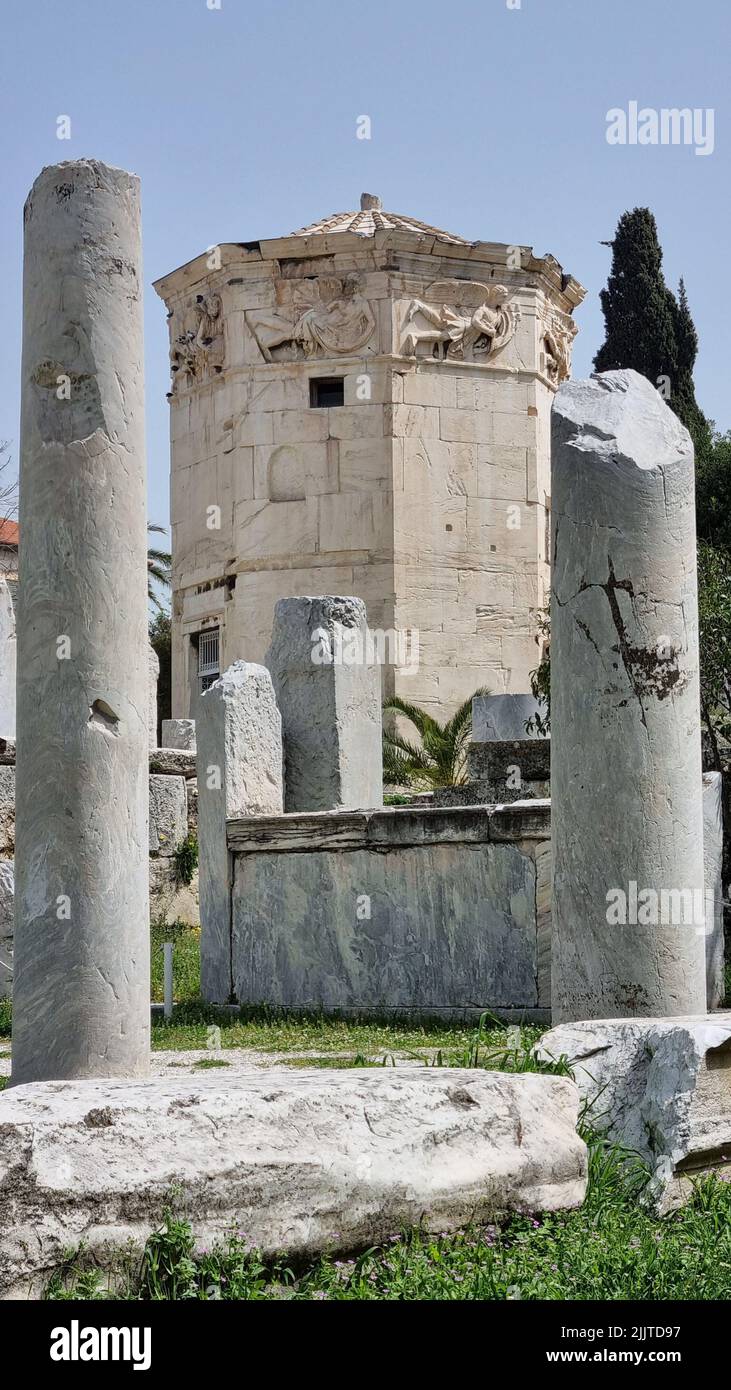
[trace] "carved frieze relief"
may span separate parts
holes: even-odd
[[[542,342],[544,373],[556,387],[570,376],[573,342],[579,329],[570,315],[555,309],[549,309],[545,315]]]
[[[216,291],[197,295],[193,300],[175,309],[169,319],[170,338],[171,394],[175,394],[196,384],[211,379],[222,371],[225,360],[225,339],[221,296]]]
[[[405,356],[432,356],[441,360],[484,361],[500,352],[514,335],[520,319],[520,306],[510,301],[509,290],[504,286],[457,280],[440,280],[428,286],[424,299],[413,299],[409,304],[403,324],[400,351]]]
[[[253,310],[247,312],[246,321],[265,361],[293,361],[355,353],[364,348],[372,337],[376,324],[375,316],[369,302],[363,297],[360,277],[354,273],[343,278],[319,276],[296,283],[289,281],[289,301],[271,311]]]

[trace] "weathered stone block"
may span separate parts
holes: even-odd
[[[500,694],[474,697],[472,704],[472,738],[475,743],[500,742],[542,737],[526,730],[526,723],[539,712],[538,701],[531,694]]]
[[[1,861],[0,866],[0,999],[10,998],[12,993],[13,955],[14,920],[14,864],[10,861]]]
[[[472,742],[468,748],[468,773],[470,781],[491,794],[497,802],[517,801],[529,797],[550,797],[550,739],[534,739],[526,737],[510,741]]]
[[[149,816],[149,849],[151,854],[171,856],[187,834],[187,804],[185,778],[178,776],[169,776],[153,774],[149,778],[150,799]]]
[[[190,719],[169,719],[162,721],[162,748],[167,749],[173,749],[190,752],[196,754],[195,721]]]
[[[567,1057],[584,1102],[588,1105],[587,1121],[605,1132],[611,1140],[636,1152],[647,1164],[651,1173],[651,1194],[661,1211],[675,1207],[691,1195],[693,1178],[710,1169],[731,1177],[731,1013],[690,1017],[596,1020],[559,1025],[541,1038],[536,1050],[541,1057]]]
[[[238,660],[201,696],[197,723],[199,874],[201,921],[201,986],[204,997],[213,1002],[227,1003],[231,992],[230,936],[230,893],[226,819],[239,815],[278,815],[283,811],[283,764],[281,719],[269,670]]]
[[[188,779],[195,776],[197,768],[196,752],[188,750],[163,748],[150,750],[149,761],[149,769],[151,774],[157,774],[175,776],[182,776]]]
[[[232,905],[234,994],[241,1004],[271,1003],[291,1009],[360,1010],[455,1014],[467,1009],[535,1010],[538,1006],[535,868],[532,857],[513,844],[488,844],[488,819],[484,812],[407,810],[379,818],[368,829],[368,847],[354,850],[299,848],[299,853],[236,853]]]
[[[175,863],[168,857],[150,858],[150,919],[152,923],[171,925],[181,922],[197,927],[200,922],[198,883],[198,876],[196,871],[190,884],[182,884],[177,877]]]
[[[723,794],[722,775],[719,771],[703,774],[702,782],[704,878],[706,897],[706,1005],[709,1010],[720,1008],[725,997],[725,958],[722,869],[723,857]]]
[[[382,803],[381,694],[380,668],[368,653],[366,607],[357,597],[285,598],[276,604],[271,644],[267,658],[281,712],[286,756],[286,810],[306,811],[377,806]]]
[[[15,768],[12,764],[0,765],[0,854],[6,857],[13,856],[15,843]]]
[[[284,1250],[296,1257],[369,1246],[412,1224],[437,1232],[492,1218],[496,1211],[548,1211],[579,1207],[586,1191],[587,1150],[576,1132],[579,1093],[566,1078],[427,1067],[419,1070],[255,1071],[221,1081],[210,1076],[167,1078],[146,1084],[93,1082],[31,1085],[0,1095],[0,1290],[5,1298],[36,1296],[71,1246],[79,1245],[104,1268],[130,1240],[141,1244],[158,1225],[173,1182],[179,1190],[178,1202],[203,1246],[225,1237],[232,1227],[245,1229],[248,1240],[269,1256]]]

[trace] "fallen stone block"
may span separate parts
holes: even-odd
[[[158,1225],[174,1186],[176,1211],[189,1219],[197,1237],[205,1246],[235,1228],[245,1230],[248,1241],[270,1255],[280,1251],[306,1256],[367,1246],[416,1223],[430,1230],[449,1230],[508,1211],[527,1212],[578,1207],[586,1195],[587,1150],[576,1132],[579,1099],[576,1087],[567,1078],[530,1074],[517,1076],[476,1070],[425,1068],[421,1070],[249,1071],[230,1078],[182,1077],[145,1082],[99,1081],[33,1083],[0,1093],[0,1297],[35,1297],[69,1249],[83,1243],[86,1256],[108,1270],[130,1240],[140,1245]]]
[[[557,1026],[541,1038],[535,1050],[541,1059],[567,1057],[587,1109],[586,1120],[591,1126],[604,1132],[609,1139],[636,1152],[649,1167],[651,1176],[648,1194],[662,1213],[681,1205],[692,1193],[692,1178],[711,1170],[731,1179],[731,1012],[660,1019],[632,1018],[587,1021]]]

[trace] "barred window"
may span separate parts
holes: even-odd
[[[200,693],[207,691],[220,675],[220,628],[212,628],[198,634],[198,673]]]

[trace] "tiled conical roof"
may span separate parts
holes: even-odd
[[[290,235],[303,237],[329,233],[350,232],[363,237],[370,237],[380,230],[398,229],[431,236],[446,242],[462,245],[472,245],[466,239],[404,215],[383,211],[380,198],[364,192],[361,197],[359,210],[336,213],[295,231]]]

